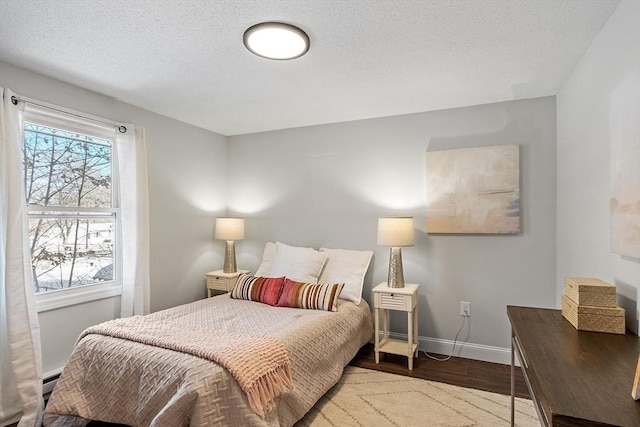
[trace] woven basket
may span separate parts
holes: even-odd
[[[581,306],[609,307],[613,308],[617,307],[616,296],[616,290],[615,286],[607,283],[599,279],[595,278],[567,277],[565,280],[565,288],[564,293],[575,302]]]
[[[625,334],[625,324],[624,309],[620,307],[600,307],[579,305],[565,294],[562,296],[562,314],[576,329],[585,331],[602,332],[620,334]]]

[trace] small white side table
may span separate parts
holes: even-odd
[[[249,272],[248,270],[239,270],[233,273],[224,273],[223,270],[220,270],[206,273],[206,277],[207,297],[211,297],[214,290],[225,292],[230,292],[233,288],[238,278],[241,274],[245,274]]]
[[[375,362],[379,363],[379,352],[408,356],[408,369],[413,370],[413,357],[417,355],[418,339],[417,284],[407,284],[402,288],[391,288],[387,286],[387,282],[382,282],[373,289],[374,296],[375,340]],[[388,333],[388,310],[402,311],[406,312],[408,325],[407,341],[389,338]],[[382,329],[380,329],[380,311],[382,315]],[[382,338],[379,336],[382,331]]]

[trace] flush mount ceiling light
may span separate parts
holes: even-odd
[[[267,22],[254,25],[246,30],[243,38],[244,44],[248,50],[257,55],[268,59],[281,60],[288,60],[300,57],[308,51],[310,43],[309,38],[306,33],[299,28],[289,24],[274,22]]]

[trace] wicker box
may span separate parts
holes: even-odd
[[[617,307],[616,296],[616,290],[615,286],[607,283],[599,279],[594,278],[568,277],[565,280],[565,286],[564,293],[572,300],[579,305],[584,306],[609,307],[613,308]]]
[[[579,330],[620,334],[625,334],[625,324],[624,309],[620,307],[603,307],[579,305],[565,294],[562,297],[562,314],[575,328]]]

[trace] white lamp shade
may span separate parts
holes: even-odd
[[[215,231],[215,239],[231,241],[241,240],[245,238],[244,229],[244,218],[216,218]]]
[[[412,246],[414,245],[414,222],[412,217],[387,217],[378,219],[378,245],[395,247]]]

